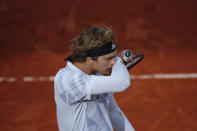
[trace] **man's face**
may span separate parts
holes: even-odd
[[[97,60],[96,59],[93,65],[93,70],[96,72],[98,72],[104,75],[109,75],[111,74],[113,65],[116,63],[115,57],[117,56],[117,52],[116,50],[111,53],[107,54],[103,56],[99,56]]]

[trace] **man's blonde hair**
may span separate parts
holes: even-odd
[[[115,42],[115,39],[111,29],[108,27],[102,27],[90,26],[86,28],[74,39],[74,44],[72,46],[72,62],[85,62],[86,60],[87,55],[89,51],[97,47],[99,47],[103,45],[108,42]]]

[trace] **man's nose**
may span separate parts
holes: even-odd
[[[114,57],[111,62],[112,66],[113,65],[116,63],[116,59]]]

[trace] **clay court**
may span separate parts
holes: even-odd
[[[115,34],[119,50],[126,49],[131,49],[135,53],[143,52],[146,55],[142,61],[129,71],[131,75],[131,86],[124,92],[118,93],[115,95],[119,105],[137,131],[197,131],[197,125],[197,61],[197,7],[196,9],[197,2],[193,0],[186,1],[182,0],[153,0],[145,1],[131,0],[97,1],[85,0],[87,1],[77,0],[72,1],[64,0],[55,1],[53,0],[31,0],[27,1],[23,0],[19,1],[1,0],[0,3],[0,68],[0,131],[58,131],[56,116],[56,108],[54,98],[53,81],[53,77],[59,69],[67,65],[63,60],[69,53],[69,47],[74,37],[84,28],[90,25],[107,25],[111,27]]]

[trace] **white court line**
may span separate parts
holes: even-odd
[[[23,81],[25,82],[29,82],[40,81],[48,81],[52,82],[54,80],[54,76],[44,77],[43,76],[39,77],[33,77],[27,76],[29,77],[23,77]]]
[[[3,81],[8,82],[15,82],[17,79],[14,77],[0,77],[0,82],[5,82]]]
[[[130,75],[131,79],[139,79],[143,80],[148,79],[196,79],[197,77],[197,73],[177,73],[175,74],[148,74],[134,75]],[[22,80],[23,81],[26,82],[45,82],[43,81],[53,82],[54,80],[54,76],[46,76],[34,77],[30,76],[26,76],[22,78]],[[22,81],[19,78],[15,77],[0,77],[0,82],[11,82]]]
[[[188,74],[184,73],[179,73],[177,74],[150,74],[136,75],[131,75],[131,79],[192,79],[197,78],[197,73],[186,73]]]

